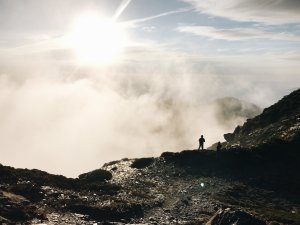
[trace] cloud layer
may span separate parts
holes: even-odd
[[[208,0],[204,1],[200,0],[182,0],[185,2],[192,4],[199,12],[215,16],[228,18],[229,19],[239,21],[248,21],[259,22],[269,24],[300,23],[300,2],[297,0],[224,0],[220,1],[216,0]]]
[[[240,92],[251,94],[252,86],[241,85],[240,79],[223,77],[214,64],[196,63],[188,58],[178,57],[173,53],[146,51],[140,49],[138,54],[144,57],[135,62],[126,63],[107,68],[81,68],[70,77],[70,70],[48,59],[45,62],[22,57],[17,61],[5,62],[7,74],[0,74],[0,123],[1,163],[21,167],[42,169],[50,172],[72,176],[100,167],[103,163],[125,157],[142,157],[159,155],[162,151],[174,151],[197,148],[197,140],[200,134],[204,134],[207,141],[207,146],[223,138],[223,134],[232,130],[237,123],[242,123],[241,118],[231,119],[231,124],[220,120],[216,113],[216,106],[210,103],[216,98]],[[237,84],[241,86],[230,93]]]
[[[300,36],[298,35],[293,34],[289,33],[275,33],[262,30],[254,28],[217,28],[209,26],[180,26],[176,29],[180,32],[190,33],[195,35],[200,36],[206,37],[214,39],[219,39],[231,41],[237,41],[255,39],[268,39],[275,40],[296,41],[300,41]]]

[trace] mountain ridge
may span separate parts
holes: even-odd
[[[285,142],[290,142],[299,139],[300,133],[300,89],[299,89],[284,97],[276,103],[269,107],[263,110],[261,114],[251,119],[249,119],[241,126],[236,127],[233,133],[229,133],[224,135],[224,137],[227,142],[227,146],[238,145],[245,148],[251,148],[256,147],[260,145],[278,141]]]

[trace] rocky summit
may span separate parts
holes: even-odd
[[[220,151],[206,150],[185,150],[181,152],[165,152],[158,158],[124,159],[104,164],[102,168],[80,175],[75,179],[50,174],[39,170],[17,169],[11,167],[0,165],[0,223],[5,224],[116,224],[172,224],[201,225],[271,225],[300,224],[300,140],[299,135],[300,89],[283,98],[274,105],[264,110],[262,114],[250,119],[242,127],[237,127],[233,133],[225,135],[227,142]]]

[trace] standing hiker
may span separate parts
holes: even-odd
[[[203,151],[204,147],[204,144],[205,140],[202,134],[201,137],[199,139],[199,147],[198,149],[199,151],[201,147]]]
[[[216,147],[217,152],[220,152],[222,148],[222,146],[221,142],[218,142],[217,149]]]

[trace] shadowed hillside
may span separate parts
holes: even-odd
[[[280,101],[266,109],[261,114],[257,116],[252,119],[248,119],[246,123],[242,127],[238,126],[232,134],[227,134],[223,135],[228,142],[229,146],[235,145],[239,145],[242,147],[251,148],[256,147],[263,144],[270,144],[274,142],[274,144],[286,142],[286,143],[293,142],[298,140],[300,135],[300,88],[282,99]]]

